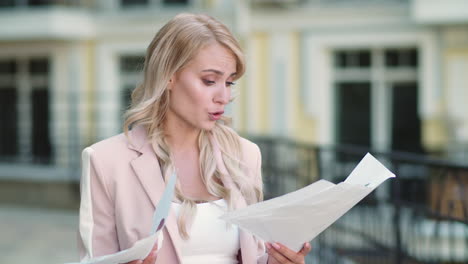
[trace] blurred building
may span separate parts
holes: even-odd
[[[70,167],[77,168],[80,150],[91,143],[121,132],[121,115],[129,102],[129,92],[140,79],[144,52],[155,32],[169,19],[179,12],[201,12],[213,15],[231,27],[244,46],[249,70],[238,86],[238,98],[229,110],[239,131],[251,134],[272,134],[321,145],[355,144],[385,151],[395,150],[423,153],[435,152],[454,157],[466,151],[468,139],[468,117],[465,113],[468,102],[468,12],[466,0],[458,0],[260,0],[245,1],[211,0],[1,0],[0,6],[0,118],[2,125],[0,132],[0,177],[15,179],[42,179],[63,181],[70,179]]]

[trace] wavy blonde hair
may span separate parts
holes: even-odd
[[[178,14],[160,29],[151,42],[147,49],[144,66],[144,78],[142,83],[136,87],[132,93],[132,104],[125,114],[124,131],[127,137],[129,128],[138,125],[142,125],[146,128],[149,139],[161,165],[162,173],[165,181],[175,169],[170,148],[165,139],[163,128],[169,105],[170,95],[168,88],[168,83],[172,76],[185,67],[195,56],[200,49],[210,44],[217,43],[231,51],[236,60],[236,79],[240,78],[245,70],[244,56],[238,43],[226,26],[210,16],[190,14]],[[210,194],[226,199],[229,210],[235,209],[238,205],[239,198],[247,204],[255,203],[263,199],[261,186],[253,179],[246,174],[246,167],[241,161],[241,149],[239,136],[227,125],[229,119],[224,117],[209,131],[201,131],[198,138],[198,142],[200,153],[200,172],[202,180]],[[178,183],[175,192],[176,200],[182,203],[178,219],[179,231],[183,239],[188,239],[190,226],[196,211],[196,203],[200,201],[184,196]],[[216,159],[217,155],[221,157],[221,162]],[[221,153],[213,152],[219,148]],[[218,148],[213,147],[218,144]]]

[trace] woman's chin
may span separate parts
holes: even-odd
[[[203,125],[204,126],[200,128],[204,130],[206,131],[210,131],[215,128],[216,122],[214,121],[210,121],[210,122]]]

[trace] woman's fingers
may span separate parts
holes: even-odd
[[[153,250],[152,250],[150,254],[146,257],[142,263],[143,264],[154,264],[157,258],[157,249]]]
[[[136,260],[126,263],[129,264],[154,264],[157,258],[157,254],[158,246],[156,242],[155,244],[147,257],[143,260]]]
[[[274,247],[273,248],[273,244],[269,243],[266,243],[266,244],[268,251],[269,258],[272,258],[276,261],[268,261],[268,264],[278,263],[285,264],[291,264],[293,263],[282,254]]]
[[[282,263],[305,263],[305,256],[310,252],[311,248],[310,243],[304,243],[303,247],[302,248],[299,252],[296,252],[283,245],[279,243],[266,243],[268,250],[268,254],[276,260],[277,262]]]
[[[306,256],[311,250],[311,246],[309,242],[305,243],[304,243],[303,247],[300,251],[299,253],[300,253],[304,256]]]
[[[156,260],[157,256],[157,253],[158,245],[156,242],[148,256],[142,261],[142,264],[154,264]]]

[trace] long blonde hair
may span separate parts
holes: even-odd
[[[174,163],[171,157],[171,151],[165,139],[163,129],[170,98],[170,93],[166,86],[173,75],[179,71],[193,59],[199,50],[211,43],[216,43],[220,44],[232,52],[236,60],[236,79],[242,76],[245,70],[243,53],[238,43],[226,26],[210,16],[190,14],[178,14],[160,29],[151,42],[147,49],[144,67],[144,78],[142,83],[136,87],[132,94],[132,101],[130,109],[125,113],[124,131],[128,138],[129,128],[138,125],[142,125],[146,128],[152,147],[159,159],[164,179],[167,180],[175,169]],[[226,125],[227,117],[223,117],[211,131],[201,131],[198,140],[200,155],[200,171],[202,179],[209,193],[217,197],[221,197],[227,200],[230,210],[237,208],[239,198],[249,204],[262,200],[262,188],[250,177],[246,173],[246,167],[241,161],[241,148],[239,136],[232,129]],[[183,195],[178,184],[175,191],[176,200],[182,203],[178,219],[178,225],[181,238],[189,239],[189,229],[193,218],[196,213],[196,201]],[[220,167],[215,157],[218,153],[214,153],[217,148],[212,145],[217,145],[221,151],[221,163],[225,165]]]

